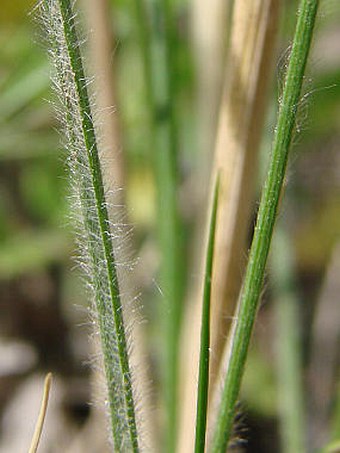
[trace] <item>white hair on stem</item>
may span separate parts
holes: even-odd
[[[78,263],[84,272],[94,303],[94,312],[91,319],[96,323],[98,331],[95,335],[99,340],[101,351],[94,363],[102,363],[105,372],[107,409],[110,417],[112,440],[116,451],[139,452],[140,444],[139,434],[140,424],[136,417],[136,402],[139,393],[134,387],[133,373],[129,361],[130,351],[132,347],[126,323],[132,323],[133,317],[131,313],[127,315],[123,309],[122,298],[119,281],[122,268],[131,268],[133,265],[124,261],[121,251],[127,238],[125,234],[126,228],[122,218],[116,223],[109,219],[108,212],[113,210],[107,201],[108,192],[104,185],[104,178],[99,157],[97,132],[93,118],[94,96],[89,94],[88,88],[92,81],[85,73],[81,56],[81,49],[84,39],[79,39],[73,1],[67,0],[41,0],[38,6],[48,40],[50,58],[54,66],[53,83],[59,105],[57,112],[65,134],[65,146],[68,152],[67,160],[73,194],[73,215],[77,233],[77,239],[79,254]],[[116,192],[110,186],[110,196]]]

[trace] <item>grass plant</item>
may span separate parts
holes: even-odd
[[[201,324],[200,358],[199,367],[196,425],[195,448],[195,453],[204,453],[206,441],[206,430],[208,406],[209,367],[210,357],[210,307],[214,249],[215,241],[215,234],[217,213],[219,185],[219,178],[216,179],[215,188],[210,222],[208,243],[206,255],[206,263],[204,281]]]
[[[165,354],[162,362],[163,376],[161,387],[161,392],[166,402],[167,414],[165,443],[169,452],[174,451],[177,434],[178,378],[179,374],[178,365],[180,329],[182,320],[185,273],[182,233],[183,229],[179,211],[178,194],[179,179],[178,158],[178,132],[176,123],[175,110],[176,87],[174,62],[176,58],[176,52],[173,48],[174,40],[173,19],[173,8],[168,0],[162,2],[163,9],[159,9],[157,2],[142,2],[135,0],[134,5],[138,28],[138,36],[142,58],[145,89],[149,110],[149,141],[155,181],[158,188],[156,195],[158,220],[157,225],[159,242],[161,253],[160,277],[166,298],[166,305],[164,317],[164,334]]]
[[[215,264],[214,280],[212,298],[212,347],[214,351],[211,373],[211,379],[218,379],[222,353],[234,313],[241,285],[244,265],[244,256],[247,250],[247,231],[253,203],[255,169],[260,145],[261,132],[265,118],[267,96],[272,72],[275,46],[277,38],[277,26],[280,8],[278,0],[263,0],[255,2],[236,1],[234,5],[226,71],[224,93],[221,104],[214,160],[215,171],[221,172],[221,206],[218,213],[218,223],[214,258]]]
[[[300,7],[296,30],[291,52],[289,62],[282,99],[280,105],[277,124],[267,178],[263,190],[248,263],[235,323],[231,338],[231,351],[217,421],[212,450],[215,453],[225,451],[231,434],[234,416],[234,410],[240,387],[248,349],[262,287],[266,264],[284,180],[286,167],[304,78],[305,68],[313,34],[318,4],[318,0],[302,0]]]
[[[234,18],[229,51],[231,64],[225,88],[216,148],[216,160],[212,174],[214,193],[211,210],[208,244],[205,258],[198,381],[191,383],[197,396],[196,429],[194,434],[193,420],[187,420],[190,440],[196,433],[195,446],[186,447],[185,451],[225,453],[232,434],[236,405],[264,279],[266,264],[279,205],[304,77],[318,6],[318,0],[301,0],[283,93],[279,108],[267,178],[264,186],[244,280],[241,290],[240,262],[245,245],[253,190],[251,180],[263,126],[267,86],[271,72],[278,15],[278,0],[248,1],[236,0],[234,6]],[[108,189],[98,145],[98,130],[94,121],[94,100],[89,93],[89,80],[83,60],[82,42],[72,0],[43,0],[39,3],[48,37],[51,60],[55,67],[54,83],[60,104],[59,115],[65,132],[71,183],[73,187],[76,208],[80,221],[78,240],[81,257],[94,301],[94,317],[97,322],[107,389],[107,401],[114,450],[118,452],[137,452],[143,449],[140,421],[147,412],[136,409],[137,380],[133,379],[126,321],[126,310],[122,298],[116,250],[125,239],[122,234],[124,228],[114,223],[109,214]],[[162,320],[165,340],[162,386],[166,402],[164,432],[159,435],[161,451],[176,452],[178,432],[179,359],[185,282],[186,276],[183,249],[184,222],[179,210],[179,161],[180,135],[176,117],[178,42],[176,34],[176,9],[174,1],[144,2],[135,0],[146,93],[149,139],[157,188],[159,241],[162,258],[160,273],[167,306]],[[209,406],[209,394],[218,391],[219,368],[225,341],[225,302],[229,303],[228,314],[235,318],[230,332],[228,363],[218,409],[213,415]],[[303,426],[294,422],[296,430],[287,451],[299,451],[303,446]],[[209,373],[211,345],[215,356],[215,372]],[[284,442],[290,437],[289,429],[284,432]],[[290,426],[293,418],[289,418],[286,426]],[[250,9],[244,12],[245,2]]]
[[[96,312],[100,337],[107,387],[108,402],[114,447],[119,451],[138,451],[137,427],[131,374],[118,278],[113,247],[113,239],[101,169],[96,135],[88,90],[88,79],[85,74],[80,47],[80,41],[74,16],[75,13],[69,0],[45,0],[41,4],[51,45],[51,56],[56,68],[55,84],[59,92],[59,97],[64,104],[61,115],[68,142],[70,168],[75,177],[74,184],[82,222],[83,233],[79,236],[81,252],[87,251],[87,256],[83,257],[95,301]]]

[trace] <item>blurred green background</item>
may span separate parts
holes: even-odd
[[[69,219],[69,192],[65,160],[51,99],[49,63],[43,45],[42,33],[28,14],[35,2],[2,0],[0,17],[0,341],[0,451],[17,452],[27,449],[39,404],[43,373],[50,370],[57,376],[41,452],[68,451],[106,451],[101,429],[94,436],[96,420],[89,423],[94,412],[90,404],[91,376],[88,358],[90,349],[86,298],[71,256],[75,248]],[[288,171],[288,182],[280,220],[288,235],[293,257],[294,295],[298,297],[301,320],[304,387],[307,399],[307,422],[311,444],[320,446],[340,433],[340,427],[336,425],[336,407],[337,377],[339,370],[339,308],[334,305],[339,298],[340,246],[340,153],[340,7],[338,2],[324,2],[317,31],[291,160]],[[156,238],[155,181],[153,177],[146,120],[145,88],[137,29],[132,2],[117,0],[110,3],[112,32],[112,67],[115,73],[117,111],[122,139],[121,146],[126,178],[125,191],[129,221],[134,227],[134,254],[140,257],[142,269],[137,268],[134,284],[140,292],[148,327],[152,379],[159,380],[159,327],[155,306],[162,303],[158,288],[159,253]],[[243,387],[242,405],[247,413],[239,424],[249,442],[237,448],[254,452],[279,452],[276,352],[268,337],[275,338],[275,291],[269,274]],[[191,236],[195,214],[203,198],[195,199],[198,184],[195,176],[197,168],[204,160],[200,152],[200,133],[197,129],[196,82],[189,32],[190,3],[176,1],[175,5],[178,46],[176,119],[179,131],[180,202],[184,228],[183,234],[187,251],[194,247]],[[287,48],[294,29],[296,1],[287,1],[283,10],[277,61]],[[278,92],[274,80],[266,127],[263,136],[263,161],[269,148],[277,104]],[[197,277],[189,268],[187,279],[189,283]],[[281,77],[282,63],[277,64],[277,79]]]

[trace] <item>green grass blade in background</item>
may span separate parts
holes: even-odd
[[[215,241],[215,234],[218,202],[219,180],[217,177],[214,194],[210,223],[206,260],[204,280],[202,311],[201,330],[200,356],[199,363],[199,373],[198,388],[197,409],[196,430],[195,449],[195,453],[204,453],[205,449],[207,417],[208,399],[209,373],[210,349],[210,309],[211,287],[213,264],[213,256]]]
[[[8,120],[13,116],[45,91],[48,87],[48,78],[45,64],[41,64],[33,69],[15,82],[0,95],[0,109],[2,113],[1,121]]]
[[[273,292],[275,300],[277,335],[277,365],[279,422],[281,435],[281,448],[283,453],[297,453],[306,451],[305,438],[304,389],[302,383],[302,350],[299,313],[299,303],[294,276],[294,268],[292,246],[282,223],[277,226],[271,253],[271,274],[273,281]]]
[[[166,423],[164,444],[168,452],[172,453],[175,448],[177,433],[178,385],[179,359],[179,346],[180,332],[183,314],[184,278],[185,271],[182,234],[182,223],[179,212],[178,200],[179,172],[177,159],[178,141],[178,133],[175,116],[174,100],[176,96],[176,84],[174,80],[176,73],[173,63],[175,58],[173,20],[173,9],[168,2],[164,2],[161,9],[155,2],[144,2],[140,0],[135,0],[135,12],[137,20],[139,40],[142,55],[144,76],[148,103],[150,124],[150,146],[157,190],[157,222],[159,246],[161,255],[160,281],[165,297],[164,327],[165,343],[164,360],[161,364],[164,369],[162,386],[166,407]]]
[[[280,106],[271,159],[268,174],[262,194],[257,220],[239,306],[231,339],[231,353],[215,429],[212,441],[212,453],[225,452],[230,438],[233,423],[235,406],[238,396],[249,344],[263,281],[266,263],[269,250],[281,192],[285,175],[285,171],[302,87],[305,69],[311,43],[319,0],[301,0],[300,5],[298,19],[288,67],[283,95]]]
[[[109,415],[111,420],[112,436],[115,449],[122,452],[138,452],[137,429],[132,382],[120,293],[114,254],[111,230],[96,137],[88,91],[88,79],[85,74],[81,55],[80,44],[75,21],[75,13],[69,0],[44,0],[41,4],[46,31],[50,39],[50,52],[56,68],[55,83],[60,100],[63,104],[64,110],[60,114],[68,141],[70,167],[82,221],[82,232],[78,238],[80,252],[85,254],[84,258],[88,277],[93,291],[107,385]]]

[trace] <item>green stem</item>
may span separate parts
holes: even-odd
[[[47,21],[47,31],[51,38],[57,72],[56,77],[66,110],[64,120],[69,143],[71,166],[75,174],[74,186],[77,186],[86,242],[80,244],[81,250],[86,249],[88,254],[88,271],[93,289],[96,305],[102,351],[108,391],[108,404],[110,412],[113,440],[117,451],[138,452],[138,443],[133,394],[121,301],[108,214],[96,137],[88,91],[88,81],[84,71],[79,41],[73,11],[70,0],[45,0],[43,4]]]
[[[198,388],[197,411],[196,428],[195,453],[205,453],[207,411],[208,401],[209,372],[210,350],[210,310],[211,290],[213,259],[215,240],[216,220],[218,203],[219,179],[218,177],[215,186],[214,197],[213,201],[209,232],[204,282],[201,329],[200,351],[199,368]]]
[[[279,112],[270,165],[262,195],[252,244],[236,320],[231,341],[231,352],[220,405],[215,432],[213,437],[212,452],[217,453],[226,451],[232,428],[235,406],[238,396],[259,298],[263,283],[264,273],[284,178],[285,172],[298,106],[304,75],[305,68],[312,38],[318,4],[318,0],[301,0],[299,13],[295,35],[285,82],[285,87]]]
[[[172,453],[175,447],[177,429],[178,381],[178,359],[180,331],[183,309],[184,266],[183,245],[181,234],[181,222],[179,214],[177,189],[179,180],[177,161],[178,133],[175,119],[174,104],[175,89],[174,78],[175,71],[173,64],[174,59],[172,46],[173,41],[169,36],[173,33],[170,6],[165,2],[161,11],[158,2],[150,1],[148,12],[142,0],[135,0],[135,7],[138,26],[139,40],[142,52],[145,84],[150,114],[150,146],[153,151],[153,161],[157,187],[158,223],[158,231],[160,247],[162,256],[161,271],[161,282],[166,297],[165,332],[164,391],[166,402],[167,415],[166,438],[164,442],[168,451]]]

